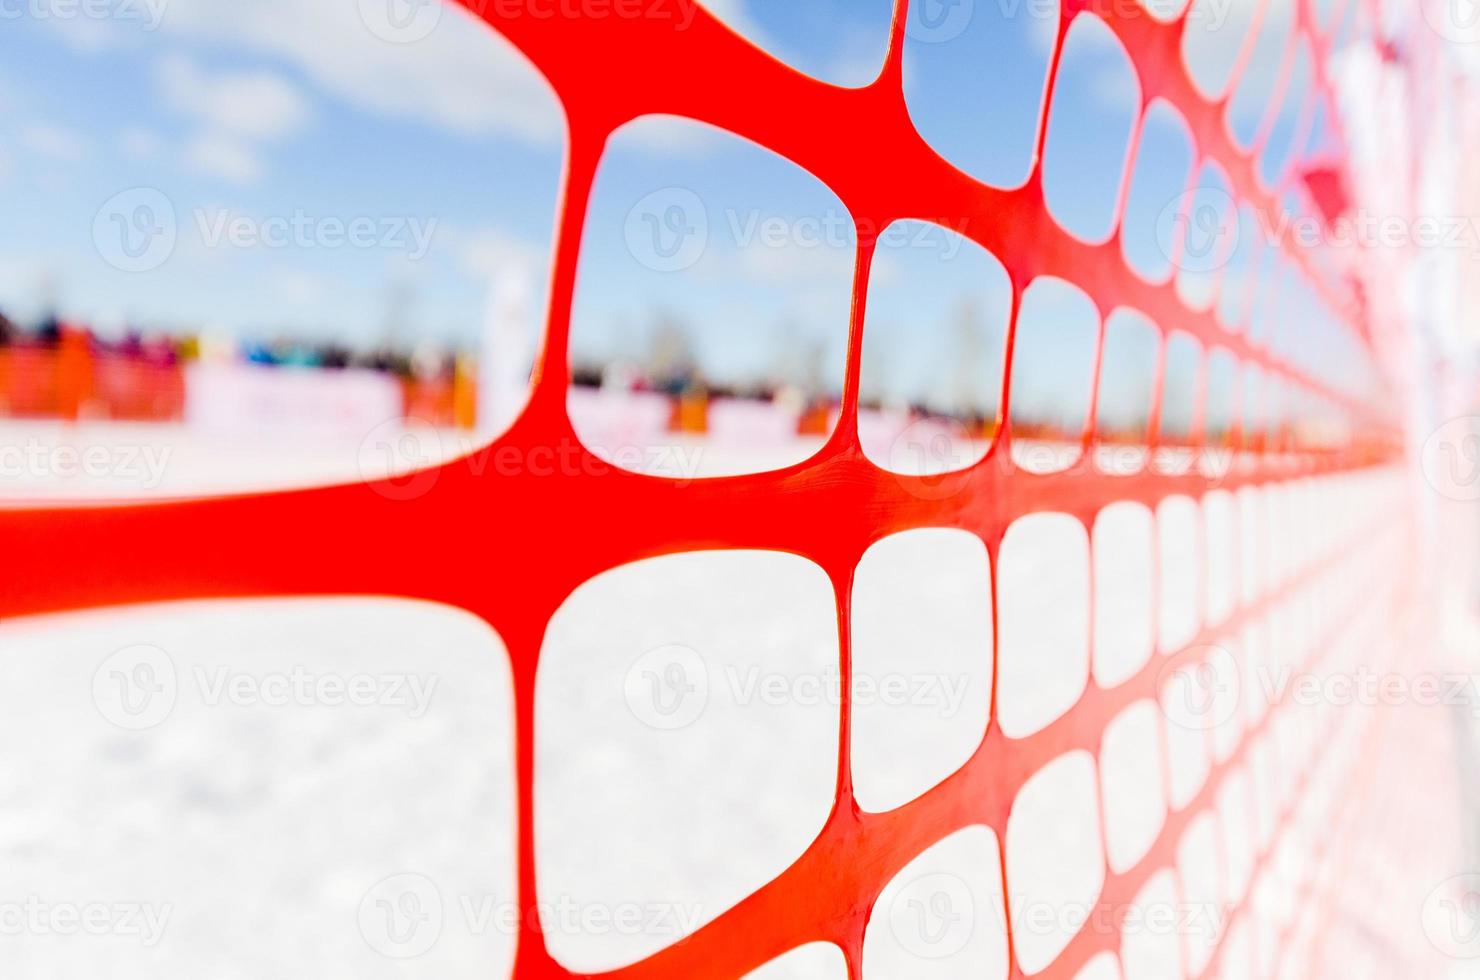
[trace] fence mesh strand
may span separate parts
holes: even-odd
[[[849,703],[842,704],[835,805],[822,831],[792,867],[682,941],[607,977],[735,978],[808,941],[831,941],[844,951],[852,978],[864,976],[863,937],[875,901],[892,877],[931,845],[966,826],[986,826],[1002,841],[1019,789],[1053,761],[1074,752],[1098,759],[1106,726],[1129,706],[1162,698],[1169,669],[1197,668],[1214,650],[1233,650],[1236,666],[1316,667],[1322,658],[1365,658],[1395,649],[1410,557],[1400,482],[1391,467],[1400,439],[1379,385],[1331,375],[1320,348],[1288,342],[1310,326],[1285,292],[1279,264],[1217,286],[1276,301],[1262,336],[1184,303],[1173,283],[1151,283],[1128,273],[1119,238],[1091,245],[1068,234],[1048,215],[1040,169],[1018,190],[979,184],[936,154],[911,125],[902,89],[907,0],[899,0],[884,71],[866,88],[840,89],[792,71],[699,9],[681,31],[675,18],[513,15],[502,3],[466,3],[543,72],[568,113],[569,148],[545,337],[527,409],[492,448],[578,447],[566,410],[570,307],[587,201],[607,136],[642,114],[671,113],[715,125],[778,153],[828,184],[861,229],[841,417],[823,449],[806,462],[777,472],[684,482],[577,464],[555,479],[452,464],[393,482],[129,506],[0,509],[7,563],[28,572],[0,593],[0,615],[184,598],[304,594],[398,595],[450,604],[482,616],[506,641],[516,681],[520,904],[524,911],[515,975],[525,978],[572,976],[549,955],[538,925],[533,806],[535,676],[545,624],[576,587],[598,573],[642,558],[708,548],[770,549],[804,556],[825,570],[835,589],[843,674],[850,669],[851,578],[867,547],[888,534],[921,527],[963,528],[984,540],[994,566],[1007,528],[1030,513],[1067,513],[1089,531],[1105,506],[1127,500],[1155,508],[1171,496],[1226,509],[1233,521],[1219,538],[1203,527],[1201,582],[1215,562],[1232,577],[1230,603],[1198,603],[1196,635],[1110,689],[1089,682],[1067,713],[1025,738],[1004,736],[995,700],[986,737],[961,769],[916,799],[887,813],[863,812],[852,798]],[[942,215],[1001,261],[1011,277],[1014,312],[1034,278],[1054,275],[1083,289],[1105,317],[1119,307],[1143,312],[1167,338],[1173,326],[1263,372],[1266,385],[1242,390],[1232,430],[1181,448],[1226,450],[1230,464],[1215,476],[1197,462],[1113,476],[1087,464],[1044,475],[1014,466],[1008,390],[996,445],[982,462],[945,478],[905,477],[878,469],[860,450],[857,419],[865,296],[874,241],[863,230]],[[1128,869],[1105,867],[1084,926],[1032,975],[1065,979],[1122,950],[1123,930],[1093,925],[1122,914],[1155,881],[1183,890],[1180,844],[1195,828],[1216,854],[1217,901],[1233,911],[1216,936],[1182,943],[1180,976],[1318,974],[1314,896],[1332,891],[1323,856],[1338,845],[1373,716],[1271,702],[1199,731],[1161,730],[1159,767],[1183,788],[1147,852]],[[1318,212],[1312,192],[1340,182],[1340,154],[1324,162],[1321,179],[1268,189],[1256,178],[1258,154],[1274,127],[1272,107],[1250,148],[1239,148],[1225,121],[1230,96],[1209,101],[1191,82],[1181,53],[1189,12],[1162,20],[1133,5],[1063,0],[1043,111],[1073,19],[1100,16],[1127,51],[1140,82],[1141,113],[1159,98],[1187,119],[1200,161],[1220,165],[1237,202],[1274,215],[1289,201]],[[1269,106],[1284,103],[1301,43],[1312,51],[1315,81],[1297,115],[1297,147],[1311,131],[1317,104],[1336,105],[1328,68],[1336,38],[1316,0],[1287,0],[1298,5]],[[1318,252],[1281,243],[1287,266],[1377,377],[1363,304]],[[1226,91],[1235,90],[1274,1],[1258,3]],[[1334,439],[1294,411],[1273,411],[1259,396],[1342,420]],[[1025,977],[1012,924],[1004,972]],[[1091,464],[1099,438],[1091,421],[1081,447]],[[1003,894],[1012,895],[1016,869],[1003,867]],[[1286,899],[1260,902],[1273,879]],[[1365,6],[1331,19],[1365,21]]]

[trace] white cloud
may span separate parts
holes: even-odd
[[[1029,31],[1030,43],[1035,51],[1048,56],[1052,53],[1058,41],[1059,16],[1057,12],[1050,16],[1031,16],[1029,22]]]
[[[264,71],[210,75],[183,57],[171,56],[159,62],[155,80],[165,104],[176,111],[196,119],[212,129],[255,140],[277,140],[301,130],[311,117],[308,103],[294,86],[279,75]]]
[[[765,4],[751,0],[699,0],[699,4],[732,30],[779,60],[801,70],[813,73],[833,84],[856,87],[869,84],[877,77],[884,63],[888,40],[887,27],[871,12],[849,11],[847,16],[834,17],[830,36],[822,43],[827,50],[811,52],[826,57],[826,62],[820,65],[812,59],[795,57],[800,51],[795,44],[781,44],[776,36],[761,26],[750,11]]]
[[[317,305],[329,295],[331,286],[323,279],[298,270],[288,270],[276,274],[273,279],[273,287],[278,296],[288,304],[295,307],[300,307]]]
[[[39,313],[52,292],[52,285],[55,281],[58,262],[55,256],[42,256],[28,250],[24,252],[18,251],[0,252],[0,312],[27,320]]]
[[[840,243],[816,246],[789,243],[779,248],[755,244],[734,251],[733,273],[745,281],[759,285],[772,286],[821,282],[846,282],[851,279],[856,259],[855,249]]]
[[[50,21],[71,46],[86,53],[110,47],[159,47],[162,38],[206,41],[277,58],[293,66],[322,91],[363,110],[381,115],[412,119],[455,132],[502,135],[540,146],[554,146],[565,131],[562,109],[545,81],[511,44],[468,11],[450,0],[433,0],[444,5],[429,35],[410,43],[394,43],[374,34],[361,17],[357,0],[329,0],[307,3],[285,0],[149,0],[162,6],[157,31],[140,30],[137,22],[76,18]]]
[[[744,0],[700,0],[699,4],[734,31],[750,40],[758,46],[771,52],[776,52],[776,47],[773,40],[748,13]]]
[[[91,54],[116,46],[123,38],[122,23],[115,19],[80,16],[48,18],[45,23],[56,31],[61,39],[70,47],[82,53]]]
[[[185,165],[196,172],[217,176],[235,184],[249,184],[258,181],[262,176],[264,168],[259,155],[249,143],[230,135],[218,132],[198,134],[188,142],[184,150]]]
[[[872,258],[868,275],[870,287],[876,286],[885,287],[899,286],[906,281],[906,271],[904,263],[889,249],[876,249]]]
[[[119,145],[121,152],[130,159],[147,161],[157,158],[163,147],[162,141],[156,133],[140,128],[129,128],[120,134]]]
[[[511,45],[465,10],[449,2],[432,33],[413,43],[394,44],[374,35],[359,16],[356,2],[301,3],[294,0],[173,0],[160,28],[177,36],[224,42],[287,60],[326,91],[351,104],[379,114],[411,118],[460,132],[501,134],[544,145],[554,144],[564,130],[559,106],[545,82]]]
[[[75,130],[49,123],[33,123],[22,128],[20,135],[21,145],[35,154],[55,160],[80,160],[87,151],[87,140]]]
[[[1105,112],[1114,112],[1117,116],[1127,113],[1135,113],[1140,104],[1141,93],[1139,82],[1133,70],[1127,70],[1123,64],[1101,65],[1096,72],[1094,79],[1088,87],[1095,104]]]
[[[740,138],[704,123],[684,117],[669,115],[651,115],[642,117],[627,124],[619,130],[613,141],[621,146],[664,157],[693,157],[722,152],[742,142]]]
[[[239,185],[259,181],[265,170],[262,158],[262,144],[278,141],[302,130],[313,116],[310,106],[296,86],[278,74],[266,71],[211,73],[180,56],[169,56],[157,64],[156,83],[164,105],[200,124],[200,128],[188,139],[182,151],[185,165],[194,171],[213,175]],[[148,134],[135,140],[137,150],[149,151]]]
[[[526,240],[513,237],[502,231],[491,229],[480,229],[473,231],[448,231],[446,238],[460,258],[465,273],[476,280],[483,281],[509,271],[531,275],[541,270],[548,257],[546,250]]]

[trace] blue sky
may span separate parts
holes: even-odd
[[[682,119],[638,119],[613,136],[593,194],[573,316],[575,353],[593,360],[640,355],[655,317],[696,327],[695,353],[712,378],[737,382],[778,362],[820,360],[823,379],[835,390],[841,383],[855,242],[842,203],[811,176],[740,138]],[[927,404],[933,408],[995,414],[1000,396],[1009,287],[998,260],[946,227],[911,222],[891,229],[877,256],[868,287],[863,391],[866,398]],[[914,123],[953,164],[986,182],[1003,187],[1020,186],[1028,176],[1056,18],[1007,14],[1007,5],[984,4],[960,31],[908,33],[904,64],[906,100]],[[1049,178],[1049,194],[1057,213],[1078,224],[1108,222],[1138,94],[1128,64],[1103,24],[1089,23],[1077,31],[1063,89],[1053,109],[1060,136],[1049,152],[1061,165]],[[723,4],[726,21],[800,69],[837,84],[864,85],[878,74],[887,38],[889,3],[837,2]],[[1081,312],[1064,291],[1046,283],[1027,317],[1046,331],[1040,358],[1018,379],[1022,404],[1051,404],[1081,382],[1055,370],[1054,348],[1087,338],[1091,358],[1094,324],[1075,316],[1072,330],[1057,331],[1055,319]],[[788,221],[790,233],[758,252],[747,228],[778,218]],[[1157,177],[1161,161],[1149,162],[1151,188],[1167,188],[1156,212],[1181,193],[1181,182]],[[681,238],[704,247],[666,261],[652,249],[681,248]],[[632,246],[634,220],[647,242]],[[1077,342],[1066,354],[1078,362],[1085,355]],[[824,232],[820,244],[807,240],[816,225]]]
[[[28,319],[52,296],[64,312],[107,323],[120,317],[170,327],[218,325],[234,332],[378,339],[394,294],[407,322],[407,339],[472,340],[482,314],[490,269],[517,262],[542,281],[564,148],[558,105],[501,40],[456,10],[447,10],[433,35],[419,44],[391,45],[367,31],[350,4],[311,4],[297,17],[291,4],[181,0],[168,6],[156,30],[139,21],[7,21],[0,39],[0,192],[4,217],[0,238],[0,304]],[[110,266],[93,241],[94,218],[110,197],[138,186],[159,189],[173,206],[179,235],[169,258],[146,272],[124,272]],[[289,220],[300,213],[312,219],[373,219],[376,229],[361,249],[314,244],[223,246],[211,234],[224,217]],[[498,85],[505,104],[465,111],[468,96],[453,86]],[[431,232],[417,240],[411,226]]]
[[[551,230],[564,154],[562,110],[537,76],[497,35],[452,5],[409,40],[364,17],[376,2],[172,0],[151,23],[148,0],[133,0],[110,20],[8,20],[0,42],[0,307],[28,321],[54,299],[62,311],[110,327],[124,321],[179,329],[209,327],[244,336],[333,337],[364,345],[383,339],[393,320],[400,340],[477,343],[494,280],[517,282],[536,308],[545,291]],[[854,244],[845,209],[825,185],[767,151],[690,121],[647,118],[615,134],[595,187],[576,296],[573,339],[579,358],[640,356],[659,321],[686,323],[708,374],[733,381],[816,359],[829,387],[841,380]],[[969,22],[910,23],[905,60],[906,101],[917,128],[955,165],[990,184],[1015,187],[1028,172],[1054,19],[1029,15],[1035,5],[979,4]],[[962,309],[980,311],[982,336],[996,336],[1006,288],[995,259],[940,228],[882,250],[870,288],[867,392],[900,400],[941,400],[942,379],[961,378]],[[1051,119],[1046,164],[1049,207],[1065,226],[1089,238],[1104,238],[1138,88],[1133,74],[1105,27],[1088,20],[1073,31]],[[707,5],[738,30],[799,69],[839,85],[866,85],[882,64],[891,10],[890,0],[714,0]],[[1132,195],[1126,258],[1147,279],[1167,277],[1155,222],[1183,187],[1191,160],[1179,118],[1167,108],[1147,131]],[[157,190],[174,213],[177,236],[166,258],[131,273],[108,263],[132,226],[161,218],[126,195],[116,217],[102,205],[138,187]],[[983,378],[962,398],[978,411],[994,406],[1003,368],[993,340],[974,348]],[[645,248],[702,217],[704,248],[679,268]],[[216,237],[238,220],[260,231],[298,218],[319,234],[281,245]],[[324,222],[372,220],[375,232],[363,247],[327,247]],[[1236,129],[1257,117],[1259,77],[1235,101]],[[1283,113],[1275,133],[1288,144],[1294,116]],[[778,240],[763,245],[771,219],[785,228]],[[697,213],[672,207],[698,198]]]

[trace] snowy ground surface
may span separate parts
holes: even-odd
[[[110,980],[505,977],[515,953],[513,699],[502,640],[461,610],[383,598],[273,598],[94,610],[0,621],[0,950],[0,977],[106,977]],[[536,687],[535,832],[542,919],[551,953],[574,972],[594,972],[628,965],[684,937],[784,870],[813,840],[833,801],[838,743],[837,637],[833,598],[824,574],[802,558],[771,553],[713,552],[660,558],[608,571],[580,587],[550,622]],[[1175,591],[1198,580],[1193,520],[1215,541],[1231,536],[1230,500],[1212,496],[1157,513],[1126,503],[1095,530],[1096,555],[1079,525],[1038,514],[1014,525],[993,568],[975,537],[935,528],[882,540],[861,561],[855,582],[853,774],[860,806],[886,811],[922,793],[967,760],[988,724],[995,625],[1003,730],[1035,732],[1070,707],[1090,675],[1112,685],[1184,638],[1199,597]],[[254,434],[228,439],[177,428],[0,422],[0,502],[23,506],[54,498],[173,496],[362,479],[401,459],[459,452],[459,439],[389,430],[358,439]],[[999,865],[1056,868],[1070,884],[1098,865],[1101,829],[1094,760],[1074,752],[1039,773],[1043,833],[1007,837],[968,827],[923,852],[885,888],[863,944],[867,980],[997,976],[1006,967]],[[764,980],[845,978],[838,949],[812,943],[758,970]],[[799,457],[795,445],[737,455],[709,445],[694,458],[734,472]],[[1151,622],[1152,551],[1168,574],[1160,622]],[[1232,602],[1232,579],[1208,565],[1209,604]],[[920,913],[951,902],[953,928],[935,931]],[[1069,936],[1031,936],[1046,959]],[[1098,637],[1094,665],[1083,638]],[[1104,601],[1088,607],[1091,581]]]
[[[106,976],[111,978],[480,977],[506,975],[514,953],[512,697],[502,641],[471,615],[426,604],[353,597],[178,603],[24,618],[0,623],[0,740],[21,750],[0,769],[0,969],[6,977]],[[789,865],[822,826],[834,793],[838,730],[835,617],[829,585],[818,568],[792,555],[732,553],[677,556],[610,572],[583,587],[553,623],[540,680],[536,826],[549,946],[573,970],[608,969],[638,960],[711,919]],[[61,498],[172,496],[311,484],[371,476],[382,457],[363,440],[250,433],[228,439],[172,426],[0,424],[0,499],[25,504]],[[881,561],[866,588],[909,597],[897,612],[873,608],[871,629],[924,616],[935,622],[905,683],[938,692],[937,702],[861,706],[856,749],[880,799],[907,799],[957,767],[982,734],[990,685],[990,621],[978,599],[989,594],[985,555],[958,540],[942,556],[920,541]],[[796,950],[765,968],[766,977],[844,977],[839,951],[821,944]],[[742,470],[798,458],[799,446],[695,457]],[[458,451],[459,440],[419,433],[411,455]],[[859,649],[881,679],[895,676],[885,650]],[[931,742],[943,732],[946,755],[931,761]],[[888,733],[898,717],[907,742]]]

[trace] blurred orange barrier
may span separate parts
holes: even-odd
[[[0,347],[0,416],[10,417],[165,422],[183,421],[185,414],[186,387],[184,366],[180,362],[164,363],[141,356],[92,351],[84,335],[66,334],[56,347],[28,344]],[[414,378],[401,381],[404,414],[440,426],[471,428],[475,421],[476,385],[470,373],[461,370],[453,378]]]
[[[401,382],[405,417],[440,427],[452,427],[471,428],[474,421],[474,406],[476,402],[471,380],[459,377],[447,378],[417,378],[405,379]]]
[[[672,414],[670,418],[669,431],[679,433],[702,434],[708,431],[709,423],[709,400],[706,392],[685,392],[672,400]]]
[[[19,345],[0,348],[0,415],[14,417],[97,418],[127,421],[178,421],[184,416],[184,375],[179,363],[161,363],[137,356],[93,352],[84,337],[68,334],[57,347]]]

